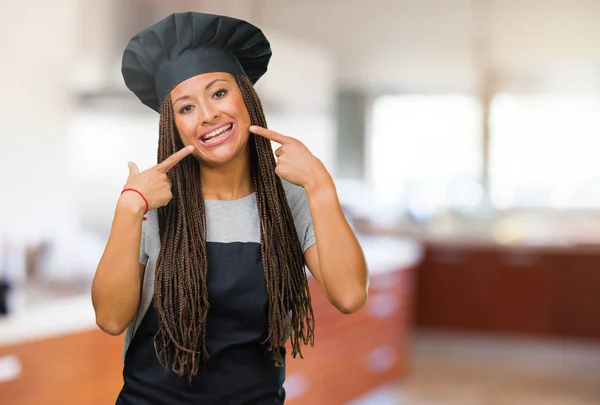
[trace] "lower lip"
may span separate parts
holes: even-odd
[[[202,141],[202,139],[198,138],[198,143],[202,145],[202,147],[207,148],[211,148],[219,145],[222,144],[228,140],[232,135],[235,128],[235,124],[232,124],[230,130],[225,133],[221,135],[213,141],[207,142]]]

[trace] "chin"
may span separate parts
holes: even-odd
[[[236,150],[232,148],[220,148],[220,150],[215,150],[208,153],[203,154],[200,159],[201,163],[203,163],[211,166],[215,166],[227,164],[235,160],[239,156],[241,151]]]

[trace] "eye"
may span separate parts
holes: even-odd
[[[220,89],[213,93],[213,97],[218,99],[223,97],[227,94],[227,90],[225,89]]]
[[[183,106],[178,110],[179,114],[183,114],[188,113],[192,110],[193,106],[188,104]]]

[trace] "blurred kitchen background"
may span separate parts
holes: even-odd
[[[312,284],[317,320],[316,347],[302,360],[289,360],[286,387],[290,405],[408,404],[413,405],[561,405],[600,404],[600,0],[53,0],[3,0],[0,4],[0,191],[0,405],[94,404],[112,404],[121,386],[121,338],[104,335],[96,327],[90,300],[91,281],[109,232],[115,205],[126,178],[129,159],[146,169],[156,163],[157,115],[139,103],[123,84],[120,71],[121,52],[132,34],[175,11],[200,11],[244,18],[261,27],[269,37],[274,53],[268,74],[256,84],[271,128],[302,140],[333,173],[343,205],[362,242],[373,274],[369,304],[351,317],[335,313]]]

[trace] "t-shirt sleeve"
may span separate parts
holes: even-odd
[[[309,248],[316,243],[316,241],[310,209],[306,193],[303,188],[284,181],[284,187],[290,208],[293,216],[294,222],[300,243],[304,253]]]
[[[142,227],[141,235],[140,250],[140,256],[139,260],[140,264],[144,265],[145,266],[148,260],[148,256],[146,252],[145,245],[146,247],[145,238],[146,233],[145,230],[145,226],[143,222]]]

